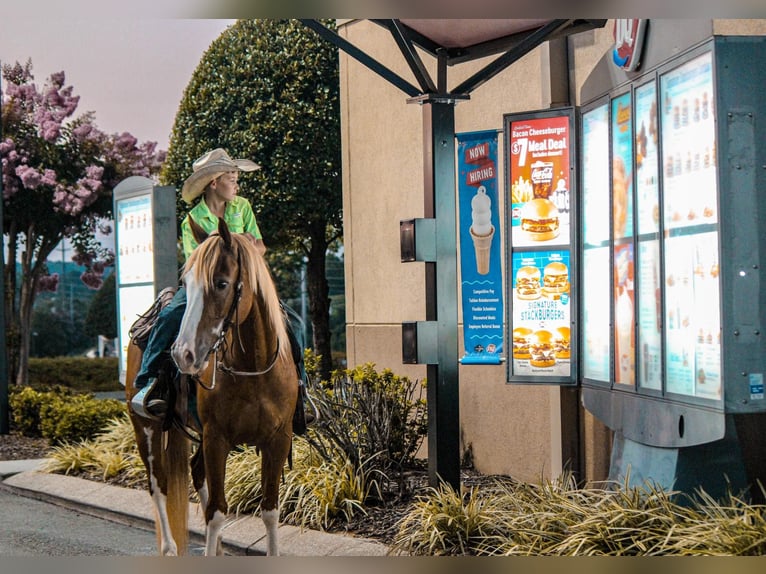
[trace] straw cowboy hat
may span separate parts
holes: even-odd
[[[232,171],[242,171],[249,172],[261,169],[259,165],[249,159],[232,159],[224,149],[218,148],[204,154],[193,163],[193,173],[185,180],[182,190],[182,199],[190,205],[203,191],[206,186],[220,174]]]

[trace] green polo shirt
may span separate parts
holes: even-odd
[[[224,213],[224,220],[232,233],[249,233],[257,239],[263,239],[257,223],[251,205],[245,197],[235,196],[233,200],[227,202]],[[194,206],[183,220],[181,225],[184,256],[186,260],[191,253],[198,245],[193,236],[188,219],[190,215],[208,234],[218,229],[218,218],[210,210],[202,197],[198,203]]]

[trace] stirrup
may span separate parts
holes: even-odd
[[[144,418],[155,420],[163,420],[167,410],[167,405],[164,400],[157,398],[150,398],[150,394],[156,390],[157,379],[152,377],[149,382],[134,395],[130,402],[131,407],[136,414]]]

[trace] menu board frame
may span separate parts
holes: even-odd
[[[712,367],[713,378],[707,377],[707,383],[716,382],[720,386],[718,394],[707,394],[686,390],[677,393],[668,380],[668,322],[669,305],[666,281],[666,241],[691,235],[703,244],[703,251],[716,251],[716,259],[722,256],[722,229],[720,219],[712,218],[704,223],[690,225],[685,221],[679,229],[667,229],[667,187],[663,135],[667,122],[662,113],[663,79],[700,58],[709,58],[711,62],[710,79],[707,83],[712,91],[708,103],[711,116],[718,103],[715,43],[710,42],[656,67],[582,106],[578,111],[578,124],[581,152],[585,155],[587,146],[583,121],[587,114],[607,104],[608,108],[609,138],[609,160],[608,165],[610,185],[610,268],[609,291],[611,295],[610,324],[611,333],[609,378],[582,376],[583,386],[599,389],[609,389],[651,399],[661,398],[672,402],[720,409],[724,402],[724,385],[720,380],[724,372],[723,347],[719,347],[718,360],[697,357],[696,362]],[[621,98],[630,98],[630,128],[632,140],[631,158],[633,162],[631,178],[632,190],[631,194],[633,229],[620,238],[615,238],[614,185],[613,165],[616,149],[615,102]],[[636,345],[633,350],[633,378],[630,384],[621,384],[617,379],[616,320],[616,305],[617,257],[626,249],[625,245],[631,245],[633,253],[631,264],[635,281],[633,327]],[[653,83],[656,106],[656,186],[649,188],[656,196],[658,211],[654,226],[646,224],[648,214],[641,210],[652,209],[651,204],[641,205],[640,193],[645,193],[647,189],[640,189],[638,179],[639,141],[642,136],[641,118],[638,119],[637,94]],[[642,309],[641,282],[648,282],[647,276],[641,277],[641,266],[647,262],[660,267],[657,293],[650,293],[651,285],[647,284],[643,294],[643,304],[658,310],[660,366],[652,366],[655,375],[659,371],[662,384],[648,385],[644,373],[648,366],[640,351],[641,313],[647,318],[650,310]],[[586,211],[587,187],[585,181],[580,181],[581,225],[579,231],[582,237],[579,249],[584,266],[588,248],[599,247],[586,239],[588,216]],[[714,286],[706,285],[717,291],[718,313],[712,313],[718,320],[718,332],[721,337],[724,323],[720,302],[726,290],[719,277]],[[715,148],[721,131],[717,125],[709,132],[714,139],[711,154],[716,155]],[[714,187],[720,185],[720,165],[714,174],[707,174]],[[581,324],[585,326],[586,300],[581,303]],[[585,339],[588,335],[583,328],[581,344],[583,353],[588,349]],[[585,157],[580,156],[580,174],[585,177]],[[691,101],[688,121],[691,126],[695,112]],[[583,273],[581,288],[584,294],[589,288]],[[645,252],[655,248],[654,239],[657,243],[658,255],[652,255]],[[581,371],[584,375],[588,372],[582,355]],[[694,169],[695,150],[692,150],[690,168]],[[716,202],[720,201],[719,188],[715,188],[715,195]],[[707,348],[709,336],[705,330],[706,341],[703,347]],[[710,161],[717,164],[720,158],[715,156]],[[682,174],[688,173],[686,166],[682,164]],[[715,205],[716,214],[720,214],[720,206]],[[705,213],[700,211],[700,220]]]
[[[589,312],[586,303],[589,293],[588,279],[596,279],[602,274],[594,271],[595,263],[602,259],[606,260],[606,276],[608,280],[603,287],[595,283],[598,288],[594,297],[595,302],[604,299],[611,293],[611,237],[610,230],[612,226],[611,201],[610,154],[610,100],[608,96],[603,96],[581,107],[578,117],[581,156],[580,175],[583,179],[588,176],[589,164],[602,165],[602,159],[604,167],[600,191],[606,194],[605,198],[596,198],[595,203],[588,205],[587,184],[583,180],[580,186],[581,218],[580,232],[583,268],[589,269],[588,273],[582,272],[580,282],[582,303],[580,307],[582,331],[580,366],[584,382],[594,386],[610,387],[613,376],[613,338],[611,306],[605,306],[607,310],[606,317],[602,317],[602,333],[592,328],[585,330],[585,319]],[[589,132],[585,129],[584,122],[587,115],[605,113],[606,117],[600,126],[600,130],[594,133],[603,139],[603,157],[594,162],[589,162],[585,155],[590,153],[585,137]],[[602,350],[593,354],[595,358],[601,357],[600,364],[589,362],[588,351],[592,348]],[[588,265],[589,255],[597,259]],[[593,226],[586,230],[589,221],[593,221]]]
[[[504,143],[506,226],[506,300],[507,382],[522,384],[553,384],[563,386],[575,386],[578,380],[577,293],[572,291],[577,282],[577,256],[576,243],[578,186],[575,111],[572,107],[503,115]]]

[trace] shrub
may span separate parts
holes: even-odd
[[[71,396],[71,391],[62,387],[45,387],[40,390],[35,390],[30,387],[11,387],[9,395],[9,403],[12,421],[15,427],[22,435],[32,437],[41,437],[41,411],[50,403],[63,397]]]
[[[110,419],[125,413],[126,407],[122,402],[112,399],[103,400],[97,399],[91,394],[75,394],[71,390],[60,387],[38,391],[28,387],[10,393],[9,402],[14,425],[24,436],[43,437],[50,439],[52,443],[73,442],[91,439],[101,431]]]
[[[329,460],[332,450],[339,450],[355,469],[361,469],[363,462],[387,474],[392,471],[400,472],[413,465],[415,456],[427,432],[427,408],[423,395],[425,384],[393,374],[388,368],[378,373],[371,362],[350,370],[336,370],[329,382],[318,382],[310,376],[316,372],[314,356],[307,350],[306,365],[311,381],[310,393],[320,413],[320,420],[305,436]]]
[[[29,385],[35,388],[39,388],[56,385],[60,385],[79,391],[92,392],[122,390],[122,386],[119,382],[118,357],[87,358],[83,357],[55,357],[53,358],[30,358],[28,371],[29,375]]]

